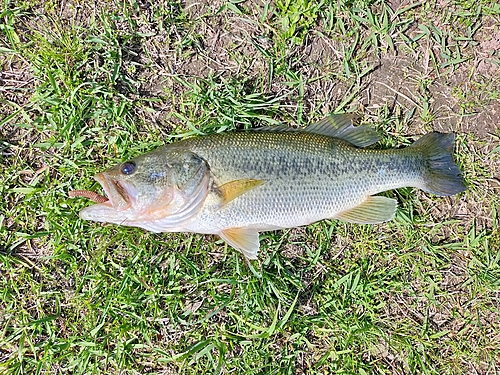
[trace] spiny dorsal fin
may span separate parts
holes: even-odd
[[[226,183],[219,187],[222,197],[221,205],[224,205],[241,195],[263,184],[265,181],[254,179],[241,179],[239,180],[234,180]]]
[[[342,212],[334,216],[333,218],[349,222],[363,224],[373,224],[385,222],[393,219],[397,208],[397,200],[381,196],[369,196],[364,202],[357,206],[348,210]]]
[[[377,132],[367,126],[360,126],[354,127],[352,121],[353,117],[348,114],[333,114],[316,123],[307,126],[304,130],[308,132],[324,135],[341,139],[354,145],[360,147],[368,146],[375,143],[381,139],[381,138]]]
[[[248,260],[257,259],[258,252],[260,244],[259,243],[259,233],[255,229],[242,227],[240,228],[231,228],[223,230],[219,235],[225,241],[230,245],[236,249],[240,250]]]
[[[278,133],[285,132],[295,132],[299,130],[300,129],[295,128],[285,125],[272,125],[268,126],[257,128],[250,129],[250,131],[265,132],[274,132]]]

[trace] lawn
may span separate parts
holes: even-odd
[[[498,229],[500,194],[500,5],[495,0],[410,2],[277,0],[268,1],[110,0],[101,2],[8,0],[0,6],[0,374],[500,374],[500,234]],[[127,159],[184,137],[277,124],[301,127],[337,112],[355,113],[361,124],[369,124],[384,137],[377,148],[404,147],[429,131],[456,132],[456,158],[469,190],[453,197],[439,197],[410,188],[386,193],[400,202],[395,221],[376,225],[359,225],[329,220],[296,229],[262,233],[259,259],[247,264],[241,255],[214,236],[170,233],[154,234],[140,229],[82,221],[77,214],[89,201],[68,197],[68,191],[82,188],[102,192],[92,175]]]

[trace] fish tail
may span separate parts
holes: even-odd
[[[426,168],[424,172],[422,189],[437,195],[444,196],[450,196],[466,190],[466,187],[460,170],[453,160],[454,133],[443,133],[433,132],[425,135],[410,146],[413,149],[418,149],[419,153],[424,156]]]

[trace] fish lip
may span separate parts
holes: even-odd
[[[131,202],[130,197],[126,189],[121,185],[119,181],[116,181],[108,177],[105,173],[102,172],[95,175],[94,178],[102,187],[108,200],[109,201],[100,204],[108,207],[120,210],[125,210],[131,206]]]

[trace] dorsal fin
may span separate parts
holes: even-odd
[[[366,126],[360,126],[354,127],[352,121],[352,116],[348,114],[333,114],[319,121],[308,126],[303,130],[313,133],[324,135],[341,139],[354,145],[359,147],[363,147],[371,145],[381,139],[378,133],[374,130]]]
[[[332,114],[315,123],[309,125],[304,129],[309,132],[340,138],[338,136],[348,129],[353,127],[353,116],[348,114]]]
[[[278,133],[283,132],[295,132],[300,130],[300,129],[292,127],[285,125],[272,125],[268,126],[257,128],[250,129],[250,131],[267,132],[274,132]]]
[[[381,139],[380,135],[373,129],[364,125],[355,127],[352,122],[353,116],[349,114],[332,114],[320,121],[312,124],[303,129],[290,127],[285,125],[276,125],[253,129],[254,131],[269,132],[298,132],[303,131],[326,136],[338,138],[358,147],[365,147],[375,143]]]

